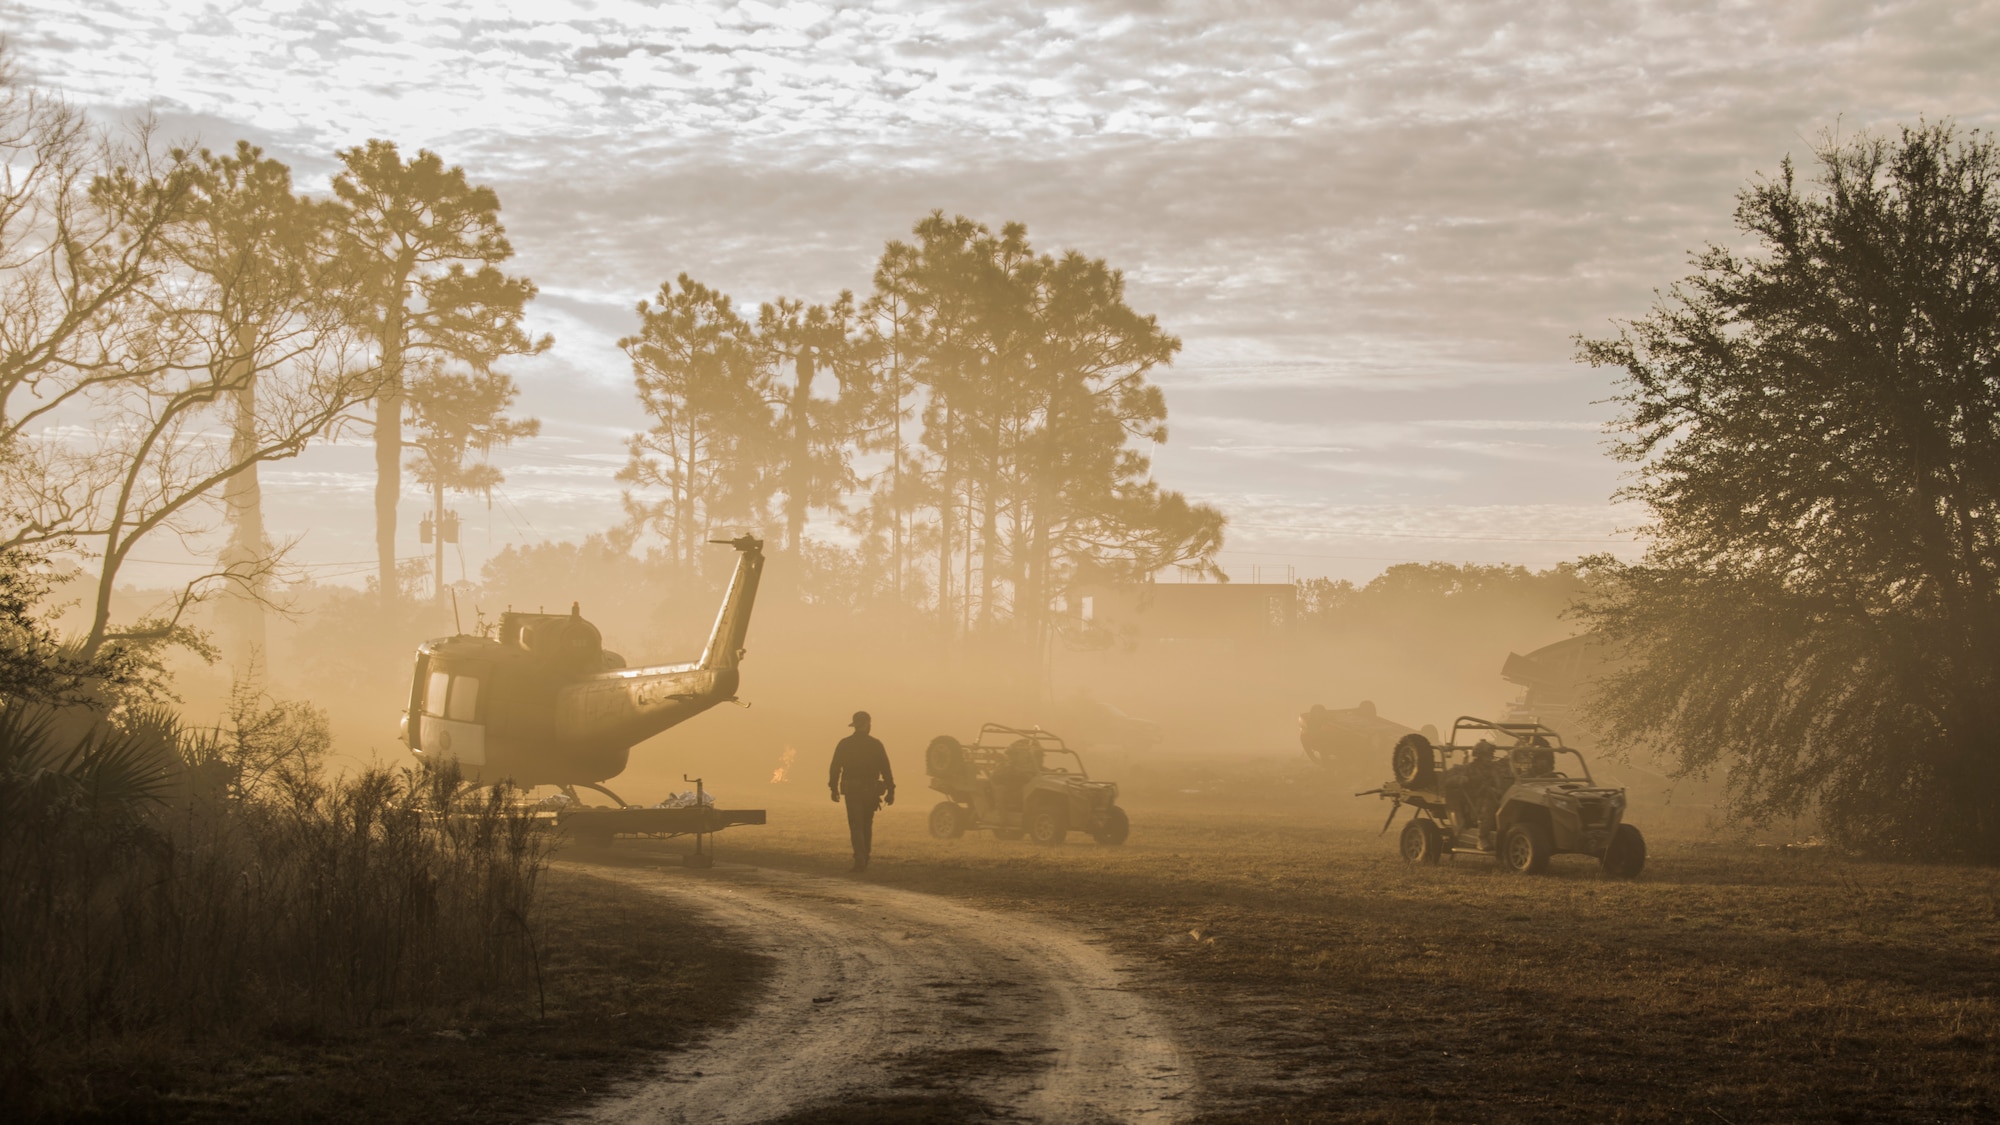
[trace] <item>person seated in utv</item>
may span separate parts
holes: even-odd
[[[1029,782],[1041,772],[1041,752],[1029,739],[1020,739],[1006,748],[1004,765],[993,773],[993,784],[1001,795],[1002,807],[1011,811],[1019,811],[1023,806],[1023,793]]]
[[[1474,828],[1483,833],[1494,832],[1499,799],[1507,784],[1500,775],[1510,772],[1506,764],[1495,760],[1496,747],[1491,741],[1482,739],[1473,747],[1470,761],[1448,768],[1443,779],[1444,796],[1452,812],[1454,826],[1461,829]]]
[[[1555,776],[1555,754],[1546,737],[1537,735],[1530,740],[1527,747],[1521,751],[1517,760],[1522,777],[1541,778]]]

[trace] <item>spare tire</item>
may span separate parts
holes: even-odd
[[[1392,770],[1397,783],[1410,788],[1428,789],[1434,786],[1436,768],[1436,754],[1431,742],[1421,734],[1413,733],[1401,738],[1392,749]]]
[[[952,736],[941,735],[932,740],[926,751],[926,765],[928,777],[955,777],[964,767],[965,755],[963,745]]]

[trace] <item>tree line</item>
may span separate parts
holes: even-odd
[[[296,192],[289,167],[245,142],[224,153],[162,145],[146,128],[114,136],[59,100],[9,81],[0,95],[0,471],[7,519],[0,541],[13,573],[57,552],[85,556],[95,580],[80,657],[104,665],[173,643],[205,650],[208,641],[186,625],[188,607],[218,592],[223,632],[260,648],[264,605],[287,545],[270,539],[257,469],[350,429],[371,435],[375,450],[376,586],[386,610],[401,597],[395,535],[406,470],[429,492],[440,524],[447,491],[488,491],[501,479],[483,454],[536,431],[536,421],[507,416],[518,387],[500,367],[552,345],[523,327],[535,284],[502,268],[512,254],[495,192],[426,150],[409,157],[381,139],[341,151],[328,195]],[[1171,360],[1181,343],[1127,303],[1123,275],[1100,259],[1035,252],[1024,229],[932,214],[884,249],[869,292],[818,303],[780,297],[747,318],[721,293],[682,274],[639,305],[637,331],[622,341],[650,425],[631,439],[623,471],[629,530],[657,533],[674,559],[698,567],[699,543],[724,526],[772,526],[790,554],[807,555],[806,524],[816,515],[837,519],[858,545],[843,562],[877,578],[873,593],[928,610],[955,631],[1004,627],[1041,637],[1065,577],[1084,567],[1143,577],[1173,565],[1216,576],[1223,517],[1151,482],[1145,445],[1166,440],[1164,397],[1148,375]],[[112,621],[113,583],[140,543],[159,536],[223,542],[214,569],[187,582],[158,613],[131,624]]]
[[[915,224],[912,240],[887,243],[865,297],[848,291],[821,305],[783,297],[745,316],[726,295],[684,274],[638,305],[639,331],[621,340],[652,425],[632,438],[622,472],[630,524],[657,534],[681,563],[697,566],[700,546],[719,527],[770,522],[789,551],[799,553],[813,512],[835,515],[856,540],[855,555],[876,596],[928,609],[949,632],[1007,630],[1023,640],[1043,641],[1065,580],[1084,569],[1138,580],[1175,565],[1217,578],[1224,517],[1152,482],[1146,446],[1167,439],[1165,396],[1147,376],[1171,361],[1181,342],[1128,304],[1121,272],[1080,253],[1037,253],[1020,223],[999,230],[937,211]]]

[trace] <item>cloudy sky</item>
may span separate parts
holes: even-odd
[[[520,271],[542,287],[533,318],[557,346],[515,370],[546,436],[496,458],[510,477],[494,510],[469,516],[468,567],[509,541],[580,536],[615,522],[620,439],[641,424],[615,338],[633,327],[632,303],[683,270],[752,305],[782,294],[819,300],[866,284],[880,247],[931,209],[1026,223],[1038,247],[1078,249],[1125,269],[1132,301],[1186,341],[1166,385],[1173,437],[1156,458],[1156,479],[1229,512],[1231,574],[1370,576],[1396,560],[1508,561],[1540,566],[1617,545],[1636,515],[1611,506],[1619,469],[1602,454],[1610,376],[1574,364],[1572,338],[1640,314],[1704,241],[1727,238],[1734,193],[1823,137],[1947,117],[1973,127],[2000,125],[2000,2],[1471,3],[657,4],[618,0],[177,3],[160,0],[5,0],[0,23],[28,75],[111,118],[153,112],[173,135],[223,147],[244,136],[292,164],[302,187],[323,191],[336,150],[377,136],[436,151],[500,192]],[[330,576],[371,558],[367,450],[323,448],[266,475],[276,528],[307,535],[301,552]]]

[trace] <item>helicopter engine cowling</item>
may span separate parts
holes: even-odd
[[[562,671],[577,674],[597,672],[604,668],[604,650],[600,631],[580,615],[580,608],[573,604],[571,614],[560,614],[505,612],[501,617],[499,639],[502,644],[527,652],[539,661]]]

